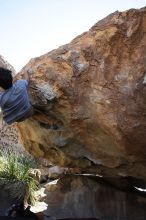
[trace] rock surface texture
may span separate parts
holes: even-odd
[[[139,10],[133,9],[123,12],[116,12],[108,16],[93,26],[89,31],[84,33],[76,38],[70,43],[37,58],[31,59],[29,63],[23,68],[21,74],[28,68],[33,72],[31,79],[29,94],[32,102],[39,109],[33,117],[18,125],[25,147],[33,154],[50,160],[52,164],[59,165],[63,167],[78,167],[84,172],[93,173],[97,173],[106,177],[129,176],[146,180],[146,174],[145,170],[146,164],[146,66],[146,7]]]
[[[24,201],[26,193],[26,187],[24,183],[18,181],[9,181],[2,179],[0,179],[0,219],[2,219],[2,215],[3,216],[5,215],[7,210],[14,204],[22,203]]]
[[[12,71],[13,76],[16,75],[16,72],[12,65],[8,63],[2,55],[0,55],[0,67],[6,68]]]

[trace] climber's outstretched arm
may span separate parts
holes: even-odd
[[[30,80],[30,76],[28,72],[28,71],[29,70],[25,71],[22,77],[24,79],[28,81],[28,84]]]
[[[28,69],[24,71],[23,75],[21,75],[21,72],[16,75],[13,79],[13,83],[15,83],[17,80],[22,78],[28,81],[29,84],[30,78],[31,74],[32,76],[33,71],[30,69]]]

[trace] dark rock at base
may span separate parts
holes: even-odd
[[[12,181],[4,180],[0,179],[0,215],[5,215],[6,212],[11,205],[12,207],[12,204],[21,203],[24,201],[27,193],[27,188],[25,184],[21,182],[17,181]]]
[[[48,204],[48,207],[44,214],[55,217],[55,219],[61,219],[68,218],[72,219],[81,218],[95,218],[105,220],[146,220],[146,197],[140,196],[133,192],[129,191],[125,192],[121,190],[116,189],[108,184],[104,180],[98,181],[89,177],[81,176],[68,176],[58,180],[57,185],[46,185],[45,193],[47,194],[45,202]]]

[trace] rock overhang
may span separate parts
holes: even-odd
[[[145,33],[146,21],[146,8],[140,9],[133,9],[123,12],[116,12],[110,15],[93,26],[89,31],[84,33],[76,38],[70,43],[37,58],[31,59],[29,63],[23,68],[21,74],[29,67],[33,72],[31,79],[29,95],[30,95],[32,103],[42,106],[36,115],[22,123],[18,125],[22,136],[25,147],[34,155],[44,157],[51,161],[55,164],[66,167],[78,167],[82,170],[94,173],[99,173],[105,176],[130,176],[146,180],[145,166],[146,162],[146,141],[145,137],[146,117],[145,79],[146,69],[146,37]]]

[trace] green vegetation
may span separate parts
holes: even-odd
[[[37,181],[33,178],[30,175],[30,169],[35,168],[36,168],[36,164],[34,160],[30,157],[14,153],[15,152],[7,151],[0,151],[0,178],[4,179],[8,182],[9,181],[20,181],[25,184],[25,185],[27,189],[27,194],[28,202],[32,204],[33,202],[34,204],[34,191],[36,191],[37,187]]]

